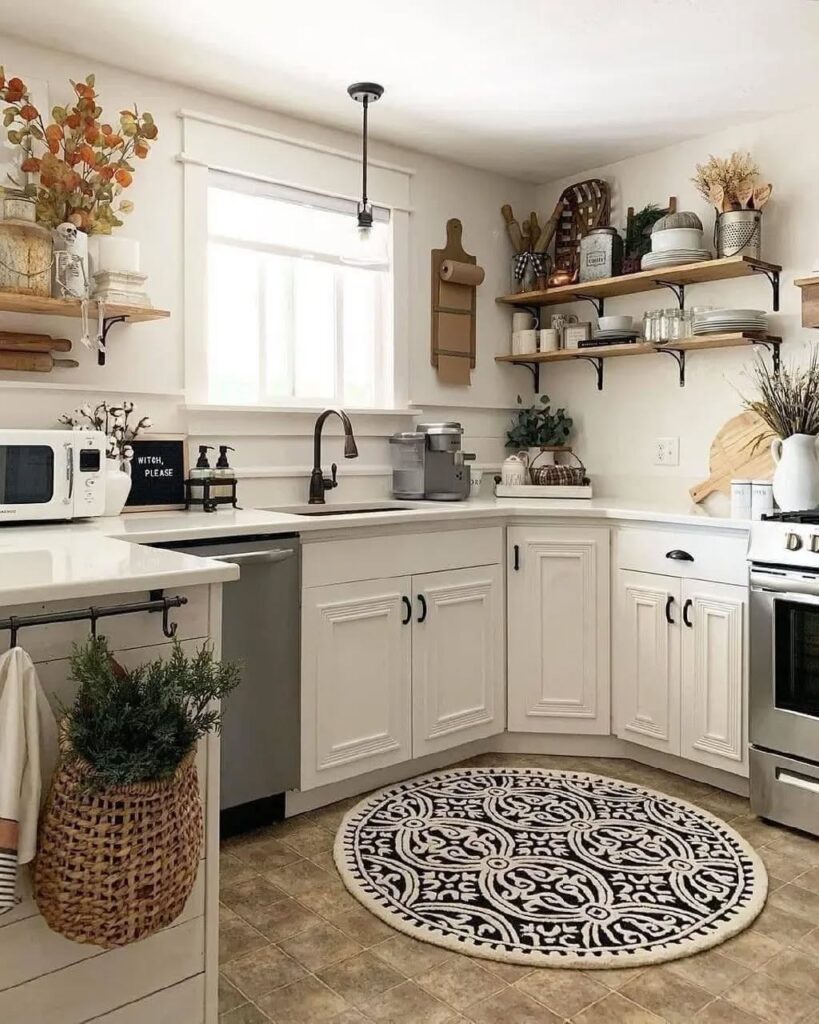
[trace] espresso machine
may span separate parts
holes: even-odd
[[[394,434],[390,439],[393,470],[393,496],[400,499],[454,501],[467,499],[470,492],[470,476],[468,462],[475,459],[475,454],[461,452],[462,425],[454,421],[450,422],[419,424],[415,431]]]

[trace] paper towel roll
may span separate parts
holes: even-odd
[[[485,273],[482,267],[452,260],[444,260],[441,265],[440,274],[442,280],[456,284],[478,286],[484,281]]]

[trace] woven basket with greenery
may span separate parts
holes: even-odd
[[[219,728],[219,713],[212,704],[236,685],[237,669],[216,662],[207,647],[188,660],[177,643],[171,656],[127,672],[112,659],[103,637],[76,649],[71,661],[73,678],[79,682],[77,695],[62,722],[61,759],[41,819],[33,879],[36,903],[51,928],[68,938],[108,948],[122,946],[148,936],[173,922],[181,914],[196,879],[203,842],[203,815],[194,756],[198,738]]]
[[[173,922],[183,910],[196,878],[202,846],[203,818],[196,771],[192,751],[169,780],[110,787],[96,793],[87,787],[92,766],[82,760],[63,757],[52,786],[40,828],[37,857],[33,875],[37,905],[51,928],[68,938],[109,948],[124,945],[146,937]]]

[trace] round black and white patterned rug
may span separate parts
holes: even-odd
[[[744,839],[722,821],[691,804],[627,782],[576,772],[505,768],[446,770],[390,787],[366,798],[347,814],[336,837],[335,860],[347,888],[366,907],[391,926],[418,939],[475,956],[535,966],[616,968],[657,963],[684,957],[720,943],[747,927],[764,907],[768,879],[760,859]]]

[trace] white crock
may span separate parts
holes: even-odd
[[[780,509],[784,511],[796,511],[816,508],[819,504],[819,462],[816,451],[816,436],[804,434],[796,434],[782,440],[778,438],[773,441],[771,451],[776,467],[773,479],[773,495]]]
[[[131,489],[131,476],[121,468],[116,459],[106,459],[105,486],[105,499],[104,516],[118,516],[122,511]]]
[[[504,460],[501,469],[501,483],[506,486],[517,486],[529,483],[528,472],[528,462],[525,451],[523,453],[511,455]]]

